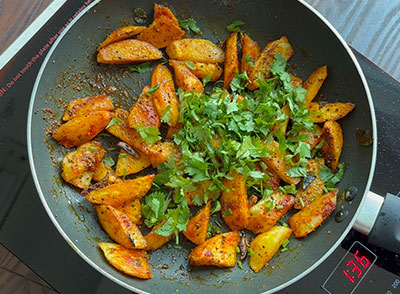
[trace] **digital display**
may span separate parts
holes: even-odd
[[[349,293],[349,294],[353,293],[361,281],[365,276],[377,259],[377,256],[360,242],[355,241],[321,287],[329,293],[334,294],[341,293],[345,294]]]

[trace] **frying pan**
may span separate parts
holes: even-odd
[[[285,287],[309,273],[328,257],[341,242],[353,225],[361,206],[367,203],[375,163],[377,139],[374,110],[366,81],[352,52],[332,26],[307,4],[300,1],[253,0],[249,1],[230,0],[218,1],[173,0],[160,3],[172,7],[179,19],[191,17],[196,19],[203,32],[202,37],[217,43],[227,38],[226,26],[236,20],[245,21],[244,29],[262,46],[286,34],[296,53],[289,63],[289,70],[299,77],[306,77],[319,66],[326,64],[329,70],[329,76],[321,90],[329,100],[351,101],[356,104],[356,110],[340,121],[344,134],[344,143],[341,160],[347,165],[345,175],[339,186],[340,192],[350,187],[358,187],[357,196],[350,202],[339,199],[338,209],[348,212],[348,216],[338,223],[333,215],[319,228],[305,239],[291,239],[289,251],[277,254],[260,273],[254,274],[245,262],[242,270],[237,267],[230,269],[220,269],[208,267],[192,268],[188,265],[187,255],[194,246],[182,239],[182,248],[163,248],[151,254],[151,263],[154,279],[144,281],[126,276],[109,265],[96,243],[110,240],[97,222],[92,206],[80,195],[78,190],[63,182],[60,176],[60,162],[67,151],[46,135],[46,128],[50,128],[49,121],[60,121],[63,112],[62,103],[81,97],[105,94],[111,95],[120,107],[127,109],[132,105],[143,87],[149,83],[151,73],[142,74],[130,73],[125,66],[106,66],[97,64],[95,60],[96,46],[113,30],[123,25],[133,24],[133,8],[143,8],[152,21],[153,3],[145,0],[106,0],[92,3],[61,35],[48,54],[39,73],[33,90],[28,118],[28,149],[33,177],[42,202],[50,217],[62,236],[78,254],[97,270],[120,285],[138,293],[192,293],[200,291],[210,293],[272,293]],[[357,143],[355,133],[357,129],[370,130],[373,136],[373,144],[365,148]],[[370,205],[372,212],[367,211],[367,220],[375,219],[383,202],[378,199],[378,205]],[[372,229],[366,228],[363,219],[356,223],[366,234]],[[43,111],[50,108],[53,112]]]

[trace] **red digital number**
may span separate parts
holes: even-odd
[[[357,255],[359,251],[357,250],[353,255],[356,260],[365,268],[367,268],[369,266],[370,262],[368,258],[364,256],[358,257]]]
[[[362,275],[362,270],[355,264],[353,260],[351,260],[345,265],[347,266],[352,265],[353,267],[352,272],[358,271],[356,272],[358,272],[357,277],[358,278],[360,278]]]

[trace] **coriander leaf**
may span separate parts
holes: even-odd
[[[127,156],[127,153],[120,153],[118,156],[122,158]]]
[[[137,129],[138,132],[143,140],[146,144],[146,145],[150,145],[155,143],[162,139],[161,138],[159,130],[155,127],[147,127],[139,126]]]
[[[158,84],[148,90],[146,93],[147,94],[151,95],[153,94],[159,89],[160,85],[161,84]]]
[[[292,177],[306,177],[307,175],[307,171],[305,167],[297,166],[290,168],[286,173],[287,176]]]
[[[168,60],[165,56],[162,56],[161,61],[160,63],[164,65],[168,64],[169,61]]]
[[[99,149],[96,147],[92,146],[88,146],[88,150],[92,151],[96,151]]]
[[[119,118],[118,117],[114,117],[108,124],[106,127],[106,129],[110,128],[112,126],[116,123],[119,122],[119,123],[123,121]]]
[[[223,217],[229,216],[233,214],[233,213],[231,209],[232,208],[227,208],[229,209],[224,210],[222,216]]]
[[[249,65],[250,67],[254,68],[255,66],[253,58],[249,55],[247,55],[245,56],[245,60]]]
[[[291,194],[295,195],[297,192],[296,186],[294,185],[284,185],[286,186],[281,186],[279,187],[279,191],[280,191],[285,194]]]
[[[180,203],[178,207],[174,209],[169,209],[166,218],[166,222],[155,231],[156,234],[163,236],[169,236],[174,233],[176,234],[186,229],[186,226],[190,216],[190,211],[187,205],[186,200],[185,202]]]
[[[327,188],[333,188],[336,184],[340,182],[343,177],[344,173],[344,163],[341,163],[338,165],[338,169],[335,175],[326,165],[322,165],[320,171],[318,175],[324,181]]]
[[[194,19],[190,18],[182,20],[179,20],[179,24],[182,28],[188,32],[192,31],[197,34],[202,34],[201,30],[200,29],[197,25],[197,23]]]
[[[241,26],[245,24],[245,22],[239,20],[235,20],[235,21],[231,23],[231,24],[226,27],[229,32],[243,32],[243,30],[238,27]]]
[[[185,61],[186,66],[190,69],[193,70],[197,69],[196,68],[195,64],[191,61],[187,60],[189,61]]]
[[[275,60],[273,64],[271,66],[271,71],[274,75],[283,74],[285,71],[287,61],[281,54],[277,53],[276,55],[275,53]]]
[[[113,159],[113,158],[107,156],[107,157],[104,158],[103,161],[105,164],[111,167],[115,165],[115,163]]]
[[[210,82],[212,77],[211,73],[208,73],[202,80],[203,86],[204,86],[208,85],[206,84]]]
[[[212,208],[211,207],[210,215],[214,214],[215,213],[220,211],[221,209],[221,205],[219,201],[217,201],[219,200],[215,201]]]
[[[150,62],[145,62],[138,65],[129,65],[128,68],[130,72],[139,72],[137,73],[142,74],[150,71]]]
[[[246,85],[251,82],[246,72],[245,72],[241,74],[236,73],[234,77],[231,82],[230,87],[233,92],[237,92],[245,89]]]
[[[169,123],[170,121],[170,114],[169,109],[170,111],[171,107],[169,104],[163,111],[162,115],[161,116],[161,122],[165,123]]]
[[[142,207],[142,212],[144,217],[144,221],[147,227],[151,227],[157,224],[163,220],[165,215],[165,212],[168,207],[170,200],[164,193],[160,192],[155,192],[145,197],[145,203]]]

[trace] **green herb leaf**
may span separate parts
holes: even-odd
[[[203,86],[206,86],[211,80],[212,76],[209,72],[202,80]]]
[[[104,158],[103,161],[105,164],[111,167],[115,165],[115,163],[113,159],[113,158],[107,156],[107,157]]]
[[[295,185],[286,185],[282,187],[282,186],[279,187],[279,191],[280,191],[285,194],[291,194],[295,195],[297,192],[297,190]]]
[[[224,211],[222,215],[224,217],[232,215],[233,212],[232,211],[229,207],[228,209],[224,210]]]
[[[117,123],[121,123],[122,121],[120,118],[116,117],[114,117],[108,124],[106,127],[106,129],[110,128],[112,126],[116,123],[119,122]]]
[[[194,19],[190,18],[182,20],[179,20],[179,24],[182,28],[188,32],[192,31],[197,34],[202,34],[201,30],[200,29],[197,25],[197,23]]]
[[[145,204],[142,205],[142,211],[144,218],[144,222],[146,226],[151,227],[161,222],[164,218],[166,210],[170,201],[164,193],[160,192],[155,192],[146,196],[145,200]]]
[[[122,158],[127,156],[127,153],[119,153],[119,157],[121,157]]]
[[[242,269],[243,269],[243,266],[241,261],[239,259],[237,262],[239,268]]]
[[[197,69],[196,68],[195,64],[191,61],[187,60],[189,61],[185,61],[186,67],[187,65],[189,69],[193,70]]]
[[[210,212],[211,215],[215,213],[220,211],[221,209],[221,205],[219,201],[217,201],[219,200],[215,201],[212,208]]]
[[[88,146],[88,150],[92,151],[96,151],[99,149],[96,147],[92,146]]]
[[[169,123],[170,121],[170,114],[169,109],[170,111],[171,107],[172,106],[168,105],[167,106],[163,111],[163,112],[161,116],[161,122],[165,123]]]
[[[247,55],[245,56],[245,60],[249,65],[250,67],[254,68],[255,66],[253,58],[249,55]]]
[[[150,62],[145,62],[138,65],[129,65],[128,68],[130,72],[139,72],[137,73],[142,74],[150,71]]]
[[[344,163],[340,163],[338,166],[338,169],[335,175],[326,165],[322,165],[318,175],[325,183],[325,187],[328,188],[333,188],[336,184],[340,182],[343,177],[344,173]]]
[[[161,84],[158,84],[148,90],[146,93],[147,94],[151,95],[153,94],[159,89],[160,85]]]
[[[155,143],[162,139],[161,138],[159,130],[155,127],[145,127],[139,126],[137,129],[138,132],[143,140],[146,144],[146,145],[150,145]]]
[[[247,252],[249,256],[255,255],[254,254],[255,252],[250,248],[249,247]]]
[[[307,175],[307,171],[305,167],[297,166],[290,168],[286,173],[287,176],[292,177],[306,177]]]
[[[243,30],[238,27],[241,26],[245,24],[245,22],[239,20],[235,20],[235,21],[231,23],[231,24],[226,27],[229,32],[243,32]]]

